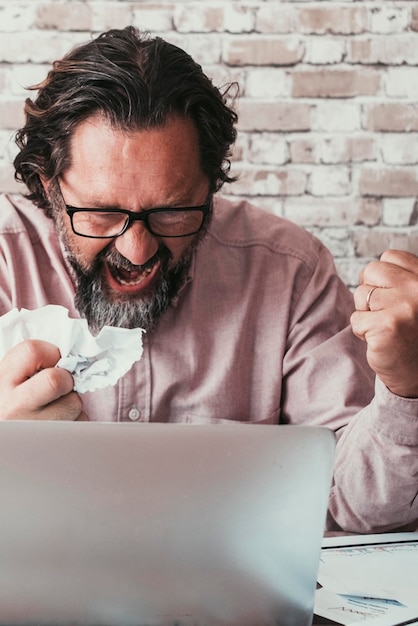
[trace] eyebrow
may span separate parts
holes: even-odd
[[[101,199],[96,201],[94,198],[89,199],[86,203],[80,203],[76,204],[66,203],[62,191],[60,181],[57,179],[58,188],[62,199],[65,205],[69,207],[90,210],[96,209],[109,210],[129,211],[133,213],[140,213],[138,212],[154,209],[167,209],[167,210],[179,208],[186,208],[196,206],[200,206],[208,204],[209,192],[206,196],[204,202],[196,204],[189,201],[183,201],[174,199],[171,204],[163,204],[165,203],[158,204],[137,210],[134,210],[118,204],[104,203]]]
[[[157,209],[167,210],[168,211],[172,210],[199,207],[208,205],[209,201],[207,199],[203,202],[198,204],[187,203],[172,205],[165,205],[161,204],[144,209],[134,210],[128,209],[124,207],[112,204],[104,205],[103,204],[99,205],[92,206],[65,204],[66,207],[74,209],[79,209],[89,211],[99,210],[104,211],[108,210],[111,211],[117,211],[133,213],[139,213]]]

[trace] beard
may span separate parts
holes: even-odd
[[[69,262],[73,268],[76,280],[75,305],[81,317],[86,318],[91,333],[96,334],[106,325],[127,328],[141,328],[147,331],[151,331],[176,297],[184,283],[195,252],[207,231],[213,216],[213,207],[207,214],[201,229],[194,237],[179,259],[174,263],[172,252],[161,240],[157,252],[141,266],[135,265],[109,245],[98,254],[91,266],[87,267],[76,257],[81,256],[81,249],[74,251],[64,223],[61,205],[63,196],[53,187],[50,196],[51,216],[55,223],[58,234],[64,244]],[[105,263],[117,270],[128,272],[150,272],[156,264],[160,263],[158,274],[149,289],[138,295],[116,293],[103,281],[103,267]]]
[[[76,275],[77,285],[74,303],[80,315],[86,319],[92,333],[97,334],[104,325],[128,328],[142,328],[147,331],[151,331],[177,295],[184,283],[187,272],[190,266],[195,246],[194,244],[175,265],[172,261],[172,256],[165,244],[160,244],[157,253],[142,266],[135,266],[115,250],[106,250],[97,257],[92,268],[87,270],[82,267],[70,252],[69,259]],[[140,269],[144,271],[150,270],[156,263],[160,262],[159,275],[149,292],[140,296],[117,294],[111,292],[103,282],[102,266],[105,262],[114,267],[129,271],[135,271]]]

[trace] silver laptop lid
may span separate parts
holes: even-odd
[[[333,464],[334,434],[325,428],[281,426],[147,424],[15,422],[0,424],[0,625],[162,626],[308,626],[312,620],[315,586]]]

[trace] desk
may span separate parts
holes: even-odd
[[[350,533],[326,533],[323,545],[324,551],[318,578],[324,586],[325,597],[318,596],[318,610],[337,620],[342,619],[345,624],[351,613],[360,611],[368,625],[375,622],[387,626],[397,624],[418,624],[418,607],[416,595],[416,586],[418,582],[418,531],[413,531],[364,535],[354,535]],[[339,625],[341,622],[314,615],[312,626]],[[336,600],[338,596],[333,599],[332,593],[349,593],[353,592],[353,598],[348,602],[341,600],[342,606],[337,609]],[[382,610],[382,604],[371,599],[380,597],[399,600],[398,606],[390,602]],[[360,588],[364,594],[359,594]],[[367,602],[368,595],[371,601]]]
[[[337,623],[322,617],[314,615],[312,625],[315,626],[323,626],[334,625]],[[330,531],[326,531],[324,535],[326,537],[331,537],[346,536],[355,535],[355,533],[342,532]]]

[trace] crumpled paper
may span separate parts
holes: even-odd
[[[74,381],[74,390],[80,393],[101,389],[114,384],[141,358],[143,350],[142,339],[143,329],[129,329],[105,326],[95,338],[90,332],[86,320],[69,318],[67,308],[57,305],[48,305],[34,310],[20,309],[13,309],[6,314],[0,317],[0,359],[11,348],[26,339],[38,339],[47,341],[57,346],[62,356],[56,365],[68,370],[72,374]]]

